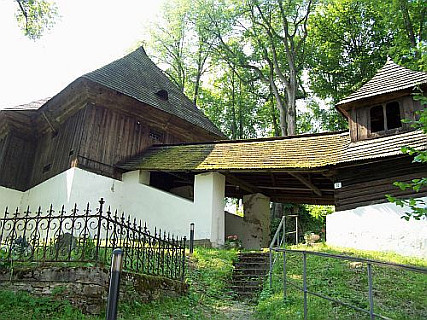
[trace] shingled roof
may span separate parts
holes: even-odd
[[[318,169],[345,163],[372,159],[402,154],[401,147],[408,146],[423,150],[427,149],[427,136],[419,131],[412,131],[401,134],[351,143],[348,132],[332,133],[268,139],[224,141],[205,143],[173,145],[160,145],[151,147],[142,155],[119,166],[127,170],[186,171],[233,170],[305,170]]]
[[[427,73],[417,71],[413,71],[395,64],[392,60],[388,60],[386,64],[381,68],[373,78],[366,83],[358,90],[339,102],[337,103],[337,107],[359,100],[370,97],[415,87],[416,86],[427,82]]]
[[[23,104],[16,106],[11,107],[7,107],[0,109],[1,112],[1,110],[10,111],[24,111],[33,110],[31,111],[37,110],[48,101],[49,101],[50,98],[43,98],[45,99],[41,99],[24,104]]]
[[[204,115],[202,111],[185,96],[149,58],[142,47],[133,52],[105,66],[84,75],[82,77],[124,94],[168,113],[176,116],[204,129],[220,136],[224,136],[222,132]]]

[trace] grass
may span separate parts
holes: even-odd
[[[197,248],[189,262],[187,281],[190,285],[189,294],[178,298],[165,298],[145,304],[134,301],[119,301],[119,320],[148,319],[152,320],[175,319],[224,319],[223,309],[233,304],[233,297],[227,288],[232,272],[232,263],[238,251]],[[427,319],[427,275],[386,267],[373,266],[374,303],[376,312],[393,319]],[[309,255],[307,259],[308,281],[308,288],[358,306],[365,309],[369,308],[366,265],[353,264],[349,261],[343,261]],[[105,319],[105,315],[95,316],[86,316],[70,306],[67,301],[33,297],[25,293],[14,293],[0,290],[0,320],[12,319],[17,320],[29,319],[98,320]],[[281,271],[282,263],[279,259],[275,267],[273,290],[269,290],[267,281],[256,308],[255,317],[260,320],[275,319],[303,319],[303,296],[302,292],[288,286],[287,301],[283,300]],[[368,319],[368,316],[348,308],[309,295],[309,319]],[[355,256],[398,263],[427,267],[427,261],[419,259],[390,254],[338,248],[319,245],[314,247],[294,246],[293,249],[310,250]],[[300,254],[289,254],[287,258],[287,279],[298,285],[302,285],[302,260]]]
[[[374,265],[373,270],[373,282],[374,312],[393,319],[427,319],[427,275],[399,269]],[[364,309],[369,309],[367,270],[366,264],[354,263],[350,261],[307,255],[307,282],[308,290],[321,293]],[[285,302],[283,296],[283,280],[282,271],[283,259],[278,259],[275,267],[273,281],[273,291],[266,285],[257,308],[257,315],[259,319],[303,319],[303,293],[299,290],[288,285],[287,296]],[[369,315],[362,313],[308,294],[308,319],[369,319]],[[395,254],[382,253],[339,248],[322,245],[312,247],[300,246],[293,246],[292,249],[309,250],[354,256],[397,263],[426,267],[426,260],[400,256]],[[302,254],[290,253],[287,256],[287,280],[300,287],[303,285],[302,266]]]
[[[189,266],[187,274],[187,281],[190,285],[189,294],[178,298],[171,298],[167,297],[150,303],[141,303],[137,301],[119,301],[118,319],[129,320],[148,319],[152,320],[171,319],[223,319],[220,308],[232,304],[232,297],[227,289],[232,272],[232,264],[237,255],[237,250],[221,250],[201,248],[197,247],[189,261]],[[68,302],[63,300],[59,301],[47,298],[38,298],[22,292],[14,293],[6,291],[0,291],[0,320],[43,319],[73,320],[77,319],[88,320],[98,320],[105,319],[105,315],[95,316],[87,316],[70,306]]]

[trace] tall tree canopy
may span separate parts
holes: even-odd
[[[164,62],[166,72],[181,89],[204,109],[217,125],[232,138],[241,138],[265,135],[292,135],[298,133],[341,129],[346,127],[346,120],[332,108],[335,103],[367,82],[390,56],[394,61],[414,69],[426,69],[426,55],[425,0],[297,0],[170,0],[166,4],[162,21],[155,28],[150,46],[157,57],[157,62]],[[298,99],[304,100],[305,108],[297,110]]]
[[[15,0],[18,6],[16,14],[16,18],[19,26],[26,36],[31,39],[37,39],[41,37],[45,32],[49,30],[53,27],[58,16],[58,10],[56,4],[52,2],[44,0]]]

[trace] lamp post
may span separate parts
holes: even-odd
[[[190,226],[190,237],[189,248],[190,254],[193,254],[194,248],[194,223],[191,223]]]
[[[112,256],[110,276],[109,292],[108,296],[107,307],[106,320],[117,320],[117,308],[119,295],[120,275],[122,270],[123,256],[123,250],[119,248],[113,249]]]

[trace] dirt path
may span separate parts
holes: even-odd
[[[223,313],[224,317],[224,319],[239,320],[255,320],[255,317],[253,316],[254,312],[254,307],[250,305],[243,302],[236,301],[231,304],[231,305],[224,307],[222,307],[219,311]]]

